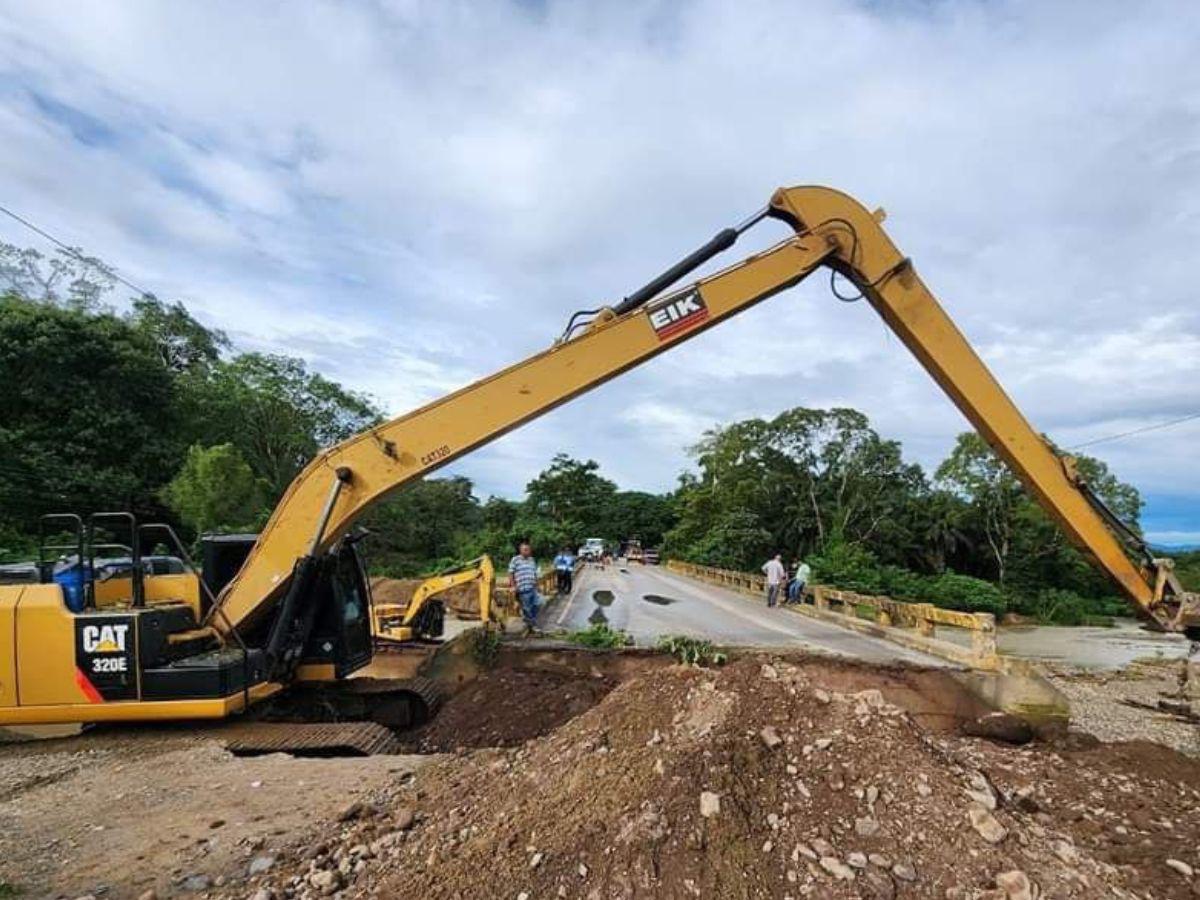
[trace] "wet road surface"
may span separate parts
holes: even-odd
[[[725,646],[784,647],[822,651],[874,662],[904,661],[946,667],[946,661],[779,608],[770,609],[760,600],[681,576],[656,566],[614,564],[603,570],[589,566],[581,571],[570,597],[556,599],[541,612],[540,625],[547,630],[578,630],[603,621],[612,628],[625,630],[642,646],[651,646],[662,636],[680,634],[703,638]]]

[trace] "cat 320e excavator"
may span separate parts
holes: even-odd
[[[354,522],[371,504],[530,420],[796,284],[823,267],[849,282],[871,305],[1075,544],[1109,575],[1138,613],[1158,628],[1200,638],[1200,598],[1184,591],[1167,560],[1156,559],[1144,543],[1100,502],[1068,457],[1060,455],[1030,426],[881,227],[884,217],[832,188],[800,187],[778,190],[764,209],[716,237],[619,303],[576,313],[550,348],[415,411],[371,428],[321,453],[294,479],[260,535],[211,539],[205,546],[203,573],[148,574],[135,551],[142,528],[128,519],[134,550],[129,570],[86,584],[82,603],[68,603],[67,588],[57,582],[0,587],[0,724],[221,718],[259,705],[304,684],[345,682],[373,659],[370,600]],[[721,271],[671,291],[672,285],[735,243],[743,233],[768,217],[792,228],[786,239]]]

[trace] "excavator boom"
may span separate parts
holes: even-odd
[[[303,562],[333,547],[366,509],[392,491],[423,476],[804,279],[820,267],[830,267],[850,280],[1075,544],[1114,580],[1142,616],[1171,631],[1200,628],[1196,596],[1184,592],[1164,562],[1134,563],[1093,504],[1068,459],[1061,458],[1028,423],[881,227],[881,219],[844,194],[821,186],[779,189],[765,210],[737,228],[725,229],[704,247],[614,307],[605,309],[575,334],[572,329],[548,349],[432,403],[362,433],[321,453],[291,484],[238,574],[223,592],[211,626],[226,632],[257,620],[278,601],[287,601],[292,580],[303,576]],[[796,233],[772,247],[679,290],[662,294],[671,284],[735,242],[740,234],[766,216],[787,222]]]

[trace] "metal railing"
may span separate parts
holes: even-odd
[[[883,628],[902,630],[914,635],[933,652],[976,667],[991,667],[997,655],[995,616],[990,613],[970,613],[940,608],[932,604],[899,601],[889,597],[862,594],[821,585],[808,585],[804,591],[803,606],[821,617],[833,620],[844,618],[847,624],[867,621]],[[760,598],[766,595],[766,580],[763,575],[699,565],[670,559],[666,565],[670,571]],[[965,630],[970,634],[969,648],[937,637],[938,625]]]

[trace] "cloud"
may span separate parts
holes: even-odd
[[[1190,1],[1074,4],[1009,0],[951,3],[753,0],[627,3],[311,2],[302,5],[10,2],[0,3],[0,199],[165,296],[178,297],[245,347],[295,353],[399,413],[549,345],[572,310],[618,299],[724,227],[757,209],[780,184],[830,183],[890,212],[887,228],[1036,426],[1067,445],[1195,411],[1199,329],[1192,261],[1200,233],[1200,22]],[[556,450],[594,459],[628,488],[664,489],[687,462],[685,450],[709,424],[801,405],[856,405],[921,463],[934,465],[966,423],[867,307],[833,302],[820,276],[456,464],[487,492],[517,493]],[[1095,447],[1120,475],[1153,494],[1185,498],[1187,520],[1170,531],[1200,530],[1200,474],[1193,464],[1197,428],[1185,426]],[[737,248],[747,252],[781,236],[776,225]],[[31,241],[5,224],[0,240]]]

